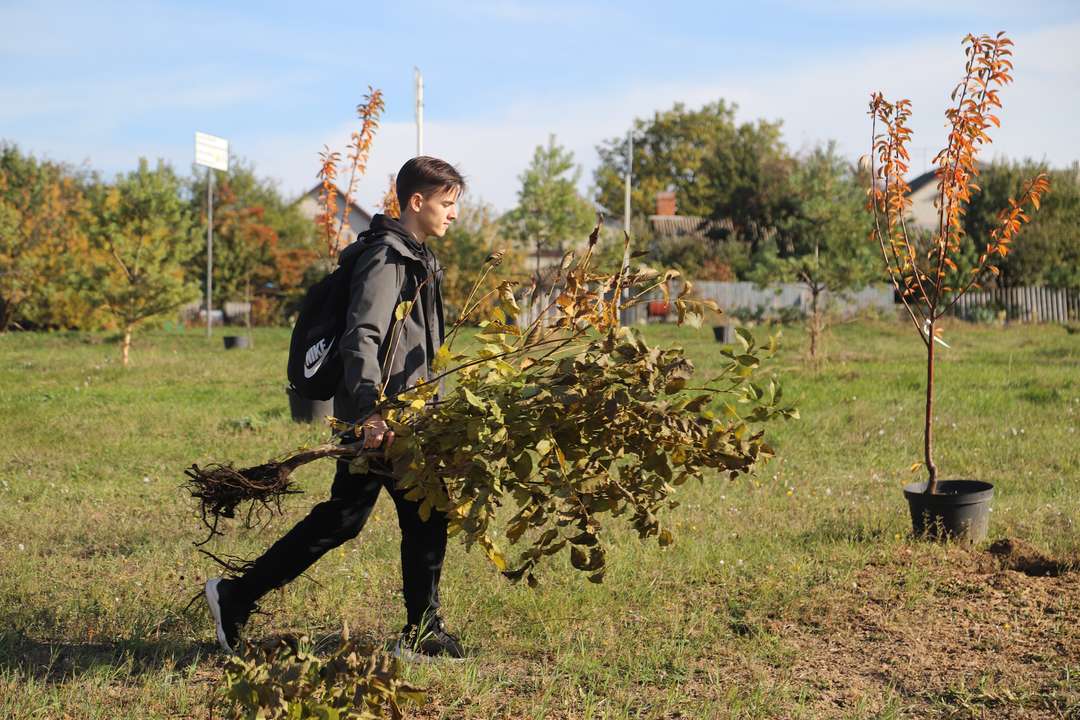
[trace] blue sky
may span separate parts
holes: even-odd
[[[425,151],[457,163],[471,179],[471,195],[505,210],[514,204],[519,175],[537,145],[553,132],[583,167],[582,190],[587,192],[600,141],[624,133],[632,120],[682,101],[693,107],[721,97],[740,105],[739,119],[783,119],[788,146],[797,151],[832,138],[853,159],[869,143],[865,104],[871,89],[915,101],[913,162],[917,171],[943,141],[942,110],[963,63],[959,41],[965,33],[1007,30],[1016,42],[1016,83],[1004,92],[1005,112],[990,155],[1044,158],[1059,166],[1080,159],[1080,146],[1070,118],[1080,115],[1080,3],[981,1],[967,18],[962,4],[923,0],[888,6],[851,0],[798,3],[488,1],[329,4],[162,2],[0,2],[0,137],[40,156],[89,166],[109,174],[133,168],[138,157],[165,158],[186,173],[191,161],[194,130],[228,137],[234,151],[294,195],[314,183],[321,146],[343,147],[353,126],[353,109],[370,83],[384,91],[388,108],[359,197],[367,205],[382,193],[387,176],[414,152],[412,66],[420,66],[425,76]]]

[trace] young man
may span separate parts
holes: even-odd
[[[462,177],[449,163],[423,155],[404,163],[395,182],[402,215],[399,221],[380,214],[373,217],[370,232],[341,252],[339,265],[353,263],[349,308],[340,347],[345,373],[335,397],[334,412],[338,418],[354,422],[362,420],[364,447],[375,448],[393,443],[393,433],[374,409],[383,382],[390,398],[424,377],[432,377],[430,365],[445,336],[440,267],[425,241],[432,236],[442,237],[457,216],[457,200],[466,185]],[[419,503],[407,500],[396,487],[388,465],[372,463],[373,471],[364,475],[351,475],[346,461],[338,461],[330,499],[315,506],[307,516],[262,555],[241,577],[210,579],[204,592],[215,623],[218,642],[227,653],[235,650],[241,628],[263,594],[292,580],[329,550],[358,535],[367,520],[383,487],[395,502],[401,534],[401,564],[407,623],[394,649],[400,656],[464,656],[460,640],[446,631],[439,612],[439,582],[447,541],[446,516],[433,511],[426,523],[418,517]],[[409,314],[403,319],[396,350],[389,348],[395,307],[403,301],[416,299]]]

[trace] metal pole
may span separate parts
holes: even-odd
[[[207,242],[206,299],[207,325],[207,336],[209,339],[212,335],[212,273],[213,253],[212,236],[213,214],[213,171],[209,168],[207,169],[208,183],[208,217]]]
[[[625,214],[624,223],[624,230],[628,235],[630,231],[631,217],[631,187],[632,171],[633,145],[632,130],[628,132],[628,150],[626,180],[625,188],[624,209]]]
[[[418,157],[423,155],[423,77],[418,67],[414,67],[416,114],[416,154]]]
[[[631,192],[633,145],[632,128],[628,132],[628,148],[626,177],[624,201],[624,232],[629,238],[631,221]],[[629,289],[624,287],[621,292],[621,296],[618,300],[619,316],[620,325],[626,325],[630,319],[628,311],[622,307],[624,301],[628,300],[630,295]],[[630,247],[626,243],[624,250],[620,273],[625,272],[629,265]]]

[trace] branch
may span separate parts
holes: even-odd
[[[877,190],[875,186],[877,174],[876,169],[874,139],[876,135],[876,126],[877,118],[876,111],[872,115],[872,146],[870,155],[871,175],[871,188],[872,198],[871,205],[873,212],[875,227],[874,233],[878,240],[881,251],[887,267],[887,272],[890,279],[921,338],[923,337],[920,324],[905,295],[905,289],[902,289],[896,279],[897,274],[903,276],[898,262],[895,275],[885,242],[881,227],[881,220],[878,207]],[[888,213],[887,204],[884,212]],[[905,242],[909,238],[905,234]],[[886,180],[886,194],[888,185]]]

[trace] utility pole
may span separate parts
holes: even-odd
[[[421,72],[418,67],[414,66],[415,100],[416,130],[416,154],[418,157],[423,155],[423,78]]]
[[[208,340],[212,335],[212,318],[211,314],[212,298],[212,278],[213,256],[212,231],[213,225],[213,191],[214,177],[213,170],[207,167],[208,187],[208,214],[207,237],[207,255],[206,288],[207,334]]]
[[[632,129],[628,133],[628,144],[627,167],[625,185],[624,210],[625,215],[624,220],[624,230],[628,235],[630,231],[631,217],[631,186],[632,174],[633,144]]]

